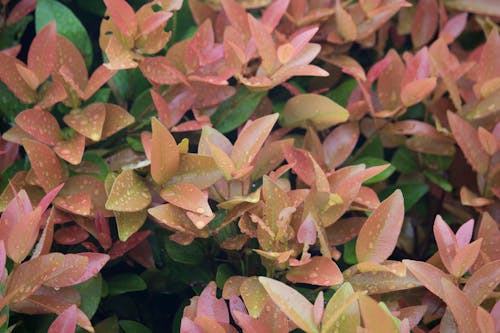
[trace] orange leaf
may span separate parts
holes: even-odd
[[[343,124],[335,128],[325,139],[323,143],[323,151],[326,163],[330,169],[336,168],[346,160],[355,147],[359,137],[359,127],[356,122]]]
[[[36,35],[31,44],[28,54],[27,64],[29,69],[34,72],[37,78],[40,83],[44,82],[48,77],[53,69],[56,61],[56,44],[57,34],[55,21],[53,21],[48,24]]]
[[[65,287],[74,285],[78,280],[85,272],[89,261],[87,257],[82,256],[75,254],[65,254],[63,262],[58,267],[43,283],[45,286],[57,288]]]
[[[469,277],[463,289],[463,291],[470,301],[475,305],[479,305],[494,291],[496,287],[500,282],[500,260],[496,260],[486,264],[473,273],[471,277]]]
[[[106,116],[106,109],[104,103],[93,103],[82,109],[74,109],[69,114],[65,115],[63,119],[66,124],[84,136],[89,138],[94,141],[99,141],[102,136],[102,132]]]
[[[177,183],[189,183],[196,184],[201,189],[207,188],[214,184],[224,176],[214,161],[212,157],[195,154],[181,154],[180,159],[179,168],[174,176],[166,185]]]
[[[438,2],[435,0],[423,0],[418,2],[412,26],[411,36],[414,48],[418,49],[429,42],[435,34],[438,26]]]
[[[72,333],[75,331],[77,322],[77,309],[76,305],[72,305],[62,312],[51,325],[48,330],[48,333]]]
[[[403,260],[403,262],[415,277],[430,291],[442,299],[444,299],[444,295],[441,283],[442,279],[450,279],[449,275],[448,275],[436,267],[428,263],[424,262],[409,260]]]
[[[85,100],[89,99],[96,91],[110,79],[111,79],[116,72],[115,70],[108,69],[106,66],[102,65],[95,70],[88,81],[88,82],[84,89],[83,96],[80,97]]]
[[[360,311],[363,319],[363,323],[364,327],[369,331],[367,332],[380,333],[393,332],[397,331],[397,327],[392,319],[392,316],[387,312],[374,300],[370,296],[360,295],[359,300]]]
[[[277,57],[276,46],[273,39],[271,34],[269,33],[264,25],[253,17],[252,15],[248,14],[247,16],[250,30],[260,55],[262,59],[262,66],[268,75],[272,74],[276,66],[277,61]]]
[[[324,311],[322,323],[322,333],[331,332],[334,328],[338,328],[341,332],[354,332],[360,324],[360,317],[359,306],[357,301],[357,297],[351,285],[347,282],[346,282],[338,289],[328,303]]]
[[[61,130],[57,121],[50,113],[45,111],[38,107],[25,110],[18,114],[15,119],[16,124],[23,130],[28,133],[41,142],[50,145],[55,145],[62,139]]]
[[[102,140],[114,134],[124,128],[135,122],[135,118],[123,108],[117,105],[113,104],[105,103],[106,112],[105,121],[102,130]]]
[[[246,306],[249,312],[252,317],[257,318],[261,315],[261,313],[269,299],[267,292],[259,281],[257,277],[250,277],[243,281],[240,287],[240,292]]]
[[[396,190],[394,193],[380,204],[377,209],[372,212],[361,229],[356,244],[356,254],[359,261],[370,261],[380,263],[390,256],[394,249],[401,229],[404,216],[404,204],[402,194],[400,190]]]
[[[161,197],[165,200],[178,207],[209,217],[214,215],[208,203],[208,194],[202,192],[199,188],[192,184],[174,184],[163,188],[160,193]]]
[[[434,77],[429,78],[419,79],[411,82],[405,85],[401,91],[401,95],[400,97],[403,104],[407,107],[418,103],[425,99],[428,95],[429,96],[436,86],[436,78]]]
[[[343,277],[337,265],[332,260],[322,256],[312,257],[310,262],[304,265],[292,267],[286,275],[286,278],[293,283],[304,283],[323,286],[331,286],[339,284],[343,282]]]
[[[169,117],[170,111],[168,105],[168,104],[162,96],[158,93],[155,90],[151,89],[150,92],[153,102],[157,110],[159,119],[164,126],[169,127],[174,124],[170,124],[170,115]]]
[[[443,294],[443,299],[452,313],[460,332],[480,332],[477,322],[474,320],[470,320],[470,316],[476,313],[477,308],[465,294],[449,280],[443,277],[440,281],[442,286]]]
[[[357,28],[352,17],[342,6],[340,0],[336,0],[335,8],[335,12],[336,24],[337,30],[340,36],[347,42],[355,40],[357,35]]]
[[[135,35],[137,31],[137,19],[135,13],[133,9],[126,1],[122,0],[103,0],[111,17],[113,21],[122,33],[129,37]]]
[[[63,169],[60,161],[52,150],[44,144],[31,140],[26,139],[22,141],[23,146],[26,151],[31,163],[32,169],[38,179],[38,181],[47,193],[48,192],[63,182],[68,177]]]
[[[25,66],[20,61],[12,57],[0,53],[0,68],[3,68],[0,72],[0,79],[14,94],[18,98],[25,104],[30,104],[36,102],[36,93],[23,79],[20,75],[15,65]]]
[[[85,148],[85,136],[76,133],[68,140],[59,141],[53,148],[54,152],[60,157],[73,165],[77,165],[81,163],[83,155]]]
[[[155,118],[151,119],[153,135],[152,133],[151,162],[151,174],[155,182],[159,184],[163,184],[173,177],[179,167],[180,156],[178,148],[174,138],[167,129]]]

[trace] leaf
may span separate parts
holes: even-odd
[[[77,320],[77,308],[75,304],[69,307],[59,315],[49,328],[48,333],[74,333],[76,328]]]
[[[257,155],[272,129],[275,123],[278,118],[278,114],[273,114],[259,118],[252,122],[248,122],[241,131],[235,143],[231,154],[231,158],[234,162],[236,169],[240,169],[249,165],[254,159],[256,155]]]
[[[198,318],[203,317],[207,317],[214,320],[218,323],[229,323],[229,313],[224,299],[216,299],[216,292],[217,288],[215,282],[211,281],[205,288],[200,295],[198,299],[197,305],[196,316]]]
[[[212,157],[195,154],[181,154],[180,159],[179,168],[173,178],[168,181],[166,185],[177,183],[189,183],[196,184],[201,190],[209,187],[223,177],[223,174],[214,161]]]
[[[0,66],[2,67],[2,71],[0,71],[0,79],[8,88],[22,103],[26,104],[30,104],[36,102],[36,93],[23,79],[20,75],[18,71],[16,66],[25,66],[20,61],[12,57],[7,56],[1,53],[0,54]]]
[[[131,236],[124,242],[120,241],[116,241],[108,252],[110,259],[115,259],[120,257],[138,246],[151,234],[151,230],[140,231],[135,233]]]
[[[332,298],[329,301],[324,311],[321,332],[324,333],[331,332],[335,327],[340,331],[348,333],[356,332],[356,327],[360,325],[360,317],[359,306],[357,301],[357,297],[351,285],[346,281],[334,294]]]
[[[370,261],[379,263],[386,259],[390,256],[394,249],[401,229],[404,216],[404,208],[403,197],[400,190],[396,190],[392,195],[381,203],[375,211],[369,216],[359,233],[356,243],[356,253],[357,257],[360,262],[366,261]]]
[[[345,42],[349,42],[355,40],[357,35],[357,30],[356,25],[352,17],[343,7],[340,0],[335,2],[335,13],[336,25],[338,33],[342,37]]]
[[[151,194],[148,188],[143,182],[141,177],[136,174],[133,170],[125,170],[116,178],[112,186],[111,191],[105,205],[106,209],[123,212],[136,212],[147,208],[151,202]]]
[[[468,162],[474,170],[482,174],[486,172],[488,168],[489,158],[486,152],[484,151],[478,138],[475,129],[466,121],[456,114],[449,111],[447,113],[449,123],[455,139],[463,152]]]
[[[402,88],[400,97],[403,104],[407,107],[411,106],[418,103],[422,101],[432,93],[436,86],[437,79],[434,77],[429,78],[425,78],[416,80],[411,82],[407,84]]]
[[[308,121],[312,122],[316,130],[322,130],[340,123],[344,122],[349,119],[349,114],[347,110],[325,96],[314,94],[302,94],[293,97],[287,101],[283,110],[281,122],[282,126],[290,126],[294,127],[298,126],[306,128]]]
[[[122,241],[125,241],[143,226],[146,220],[147,216],[147,211],[145,210],[134,212],[122,212],[116,211],[114,212],[117,226],[119,239]]]
[[[476,312],[476,307],[467,296],[450,281],[448,279],[442,278],[440,281],[442,286],[443,294],[443,299],[452,313],[460,332],[479,332],[480,330],[476,321],[477,320],[470,320],[470,315]]]
[[[28,54],[27,64],[29,69],[35,73],[39,83],[43,83],[47,79],[55,65],[56,57],[56,23],[53,21],[42,28],[32,41]]]
[[[304,283],[323,286],[331,286],[343,283],[343,277],[341,272],[337,265],[332,260],[322,256],[312,257],[310,262],[304,265],[293,267],[286,273],[286,278],[293,283]]]
[[[251,277],[244,280],[241,284],[239,291],[241,292],[241,296],[249,313],[253,318],[257,318],[262,315],[266,305],[268,303],[269,299],[268,293],[266,291],[260,283],[257,277]]]
[[[500,282],[500,261],[496,260],[488,263],[476,270],[468,280],[463,289],[463,291],[468,298],[472,303],[476,305],[480,305],[490,294],[496,287]]]
[[[318,333],[319,331],[314,319],[314,315],[313,306],[304,296],[294,289],[281,282],[265,277],[261,277],[257,278],[272,299],[280,309],[282,311],[301,329],[309,333]]]
[[[405,259],[403,262],[415,277],[430,291],[443,300],[444,298],[443,292],[441,284],[442,279],[449,279],[449,275],[448,275],[436,267],[428,263],[424,262],[409,260]]]
[[[72,137],[67,140],[60,141],[55,145],[53,149],[56,154],[61,158],[70,163],[74,165],[80,164],[82,160],[85,147],[85,137],[77,133],[75,133]]]
[[[106,103],[105,105],[106,109],[106,116],[102,131],[102,138],[104,139],[114,134],[124,128],[134,123],[135,119],[132,115],[129,114],[127,110],[118,105]]]
[[[392,158],[391,163],[396,169],[399,173],[406,174],[419,171],[419,167],[418,160],[416,154],[405,147],[401,145],[396,151]],[[406,199],[405,193],[403,192],[404,199]]]
[[[103,281],[101,275],[96,275],[96,276],[86,281],[76,285],[72,287],[80,293],[81,297],[81,302],[80,307],[83,312],[88,316],[86,317],[92,318],[98,308],[101,299],[102,287],[102,283]]]
[[[217,130],[223,133],[229,132],[235,129],[246,121],[252,114],[255,111],[265,94],[264,92],[252,92],[242,85],[238,90],[235,96],[221,103],[217,108],[214,114],[211,116],[211,120]]]
[[[64,171],[60,161],[52,150],[44,144],[36,141],[25,139],[22,144],[28,156],[35,174],[39,183],[46,192],[48,192],[63,182],[64,182],[67,177],[65,171]]]
[[[103,0],[106,6],[110,16],[113,21],[122,33],[129,37],[133,37],[136,33],[138,27],[136,15],[133,9],[126,1],[122,0]]]
[[[469,269],[474,263],[478,257],[480,250],[482,239],[478,239],[472,243],[458,249],[456,255],[453,259],[452,264],[453,269],[451,272],[454,276],[459,277],[466,273]]]
[[[21,264],[10,274],[5,286],[5,292],[6,296],[0,302],[0,308],[3,308],[4,303],[13,303],[21,301],[31,295],[36,289],[40,287],[49,276],[63,263],[64,257],[61,253],[51,253],[49,254],[40,256]]]
[[[133,321],[129,320],[120,320],[119,323],[120,327],[122,328],[125,333],[151,333],[152,331],[144,325],[138,322]]]
[[[84,136],[94,141],[99,141],[101,138],[106,116],[106,109],[104,103],[93,103],[82,109],[74,109],[69,114],[65,115],[63,119],[66,124]]]
[[[151,165],[151,174],[155,182],[159,184],[163,184],[173,177],[179,167],[180,156],[178,148],[174,138],[170,133],[155,117],[151,119],[153,135],[152,133]]]
[[[387,166],[385,169],[376,175],[364,181],[362,184],[367,185],[382,181],[390,177],[395,170],[395,168],[385,160],[371,157],[362,157],[351,163],[354,164],[365,164],[366,167],[381,166]]]
[[[422,0],[424,1],[419,1],[416,10],[413,21],[411,33],[411,38],[415,49],[418,49],[429,42],[435,34],[438,26],[438,2],[435,0]]]
[[[208,203],[208,195],[201,191],[199,188],[192,184],[174,184],[163,188],[160,193],[161,197],[165,200],[179,207],[208,217],[213,216],[213,213]]]
[[[6,255],[6,251],[5,244],[4,240],[0,240],[0,281],[3,281],[3,276],[5,271]]]
[[[394,186],[390,186],[383,190],[379,192],[380,199],[383,199],[387,197],[397,189],[401,190],[404,200],[405,212],[409,212],[422,197],[429,192],[429,186],[424,183],[410,183],[408,184],[399,184]]]
[[[276,45],[275,44],[271,34],[270,35],[265,26],[251,15],[248,13],[247,17],[250,30],[254,41],[257,47],[259,54],[262,59],[262,66],[268,75],[272,74],[275,68],[277,61]]]
[[[359,128],[358,124],[354,122],[349,122],[351,123],[342,124],[329,133],[323,143],[323,153],[325,158],[325,162],[330,169],[334,169],[343,163],[349,156],[354,149],[359,138]]]
[[[495,0],[447,0],[444,5],[448,8],[455,9],[461,11],[465,11],[483,15],[500,16],[500,11]]]
[[[441,217],[440,215],[437,215],[434,224],[433,229],[435,238],[439,251],[439,255],[443,264],[450,273],[455,273],[454,266],[454,259],[457,254],[457,241],[455,235],[451,229]]]
[[[122,274],[118,274],[111,277],[106,281],[108,286],[108,293],[110,296],[119,295],[130,292],[136,291],[140,291],[145,290],[147,286],[143,279],[139,276],[135,274],[127,273]]]
[[[173,261],[188,265],[198,265],[202,263],[204,259],[204,253],[201,244],[196,241],[188,245],[181,245],[175,242],[166,239],[164,245],[166,251],[168,255]]]
[[[374,300],[368,296],[361,295],[358,300],[361,314],[363,319],[363,324],[366,329],[370,332],[376,333],[397,332],[397,327],[393,321],[391,315],[387,312]]]
[[[70,40],[73,44],[77,46],[80,51],[84,56],[86,65],[90,65],[92,62],[92,48],[89,36],[83,25],[70,9],[58,1],[52,0],[39,0],[35,12],[35,24],[37,32],[40,32],[44,26],[53,21],[56,21],[57,27],[57,32]]]
[[[65,254],[63,262],[58,267],[43,283],[45,286],[57,288],[66,287],[76,284],[78,280],[85,272],[87,266],[89,262],[88,258],[84,256],[80,256],[76,254]]]

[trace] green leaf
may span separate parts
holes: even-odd
[[[423,154],[423,160],[425,165],[430,168],[434,170],[437,170],[442,171],[447,170],[450,166],[454,159],[454,156],[443,156],[428,154]]]
[[[155,114],[156,110],[153,105],[153,102],[149,88],[139,94],[139,95],[134,101],[130,110],[130,112],[134,117],[139,119],[145,116],[149,116]]]
[[[175,12],[173,18],[170,19],[167,24],[166,31],[172,31],[172,36],[168,44],[170,46],[180,41],[191,37],[195,34],[197,30],[197,26],[194,20],[189,6],[187,1],[184,1],[182,6],[180,10]]]
[[[85,60],[87,67],[91,66],[93,53],[92,46],[89,36],[85,28],[80,21],[68,7],[55,0],[38,0],[37,7],[35,13],[35,21],[36,31],[38,32],[47,24],[55,20],[57,25],[57,32],[68,39],[78,48]]]
[[[407,184],[401,184],[390,186],[379,193],[380,199],[383,200],[391,194],[397,189],[399,189],[402,191],[404,200],[405,212],[409,211],[429,190],[429,185],[422,183],[411,183]]]
[[[123,294],[129,292],[145,290],[147,286],[143,279],[139,276],[135,274],[121,274],[110,277],[107,281],[108,287],[108,294],[110,296]]]
[[[235,96],[221,103],[212,117],[212,122],[217,130],[223,133],[226,133],[238,127],[246,121],[254,111],[264,96],[266,92],[252,92],[242,85]]]
[[[81,301],[80,308],[90,319],[95,314],[99,305],[101,298],[102,288],[103,282],[102,278],[99,273],[98,275],[88,280],[73,287],[79,292],[81,296]]]
[[[119,323],[120,326],[125,333],[151,333],[152,331],[147,327],[140,323],[134,321],[128,320],[120,320]]]
[[[198,241],[194,241],[190,244],[185,246],[174,242],[166,238],[164,245],[168,255],[173,261],[189,265],[197,265],[201,263],[204,259],[204,254],[202,245]]]
[[[95,332],[96,333],[118,333],[120,332],[119,328],[119,324],[118,320],[116,316],[111,316],[113,317],[108,317],[107,319],[103,320],[94,326]]]
[[[371,184],[382,181],[386,179],[391,176],[394,171],[396,170],[394,166],[391,165],[388,167],[383,171],[377,175],[372,177],[364,182],[363,184],[366,185]],[[382,159],[371,157],[363,157],[358,159],[354,162],[351,164],[365,164],[366,168],[370,167],[389,164],[390,163]]]
[[[103,103],[107,103],[109,100],[111,94],[111,90],[108,88],[101,88],[89,99],[86,102],[87,105],[94,103],[100,102]]]
[[[355,238],[344,244],[343,258],[344,262],[348,264],[353,265],[358,263],[358,260],[356,256],[355,245],[356,247],[356,238]]]
[[[407,173],[417,172],[420,170],[416,153],[410,150],[403,146],[401,146],[395,153],[392,159],[391,163],[396,169],[398,171],[403,174],[409,174]]]
[[[221,264],[217,267],[216,278],[216,283],[218,288],[222,290],[225,283],[227,279],[233,275],[234,275],[234,272],[231,266],[227,264]]]
[[[20,102],[17,98],[7,87],[3,82],[0,82],[0,114],[2,118],[6,118],[7,121],[13,123],[16,116],[22,111],[26,108],[25,105]]]
[[[384,159],[384,149],[381,140],[379,136],[377,136],[369,143],[358,153],[357,152],[357,157],[358,159],[362,157],[371,157],[380,159]]]
[[[350,96],[352,92],[357,86],[358,85],[355,79],[349,78],[343,82],[338,86],[336,88],[329,91],[324,95],[333,100],[343,107],[346,107],[348,103],[349,96]]]
[[[144,152],[144,148],[140,139],[135,137],[127,137],[126,140],[127,142],[133,150],[140,152]]]
[[[452,184],[445,180],[445,179],[435,172],[427,170],[426,169],[423,173],[431,182],[437,185],[447,192],[452,192],[453,188]]]
[[[2,50],[14,46],[19,43],[19,41],[25,30],[27,26],[33,19],[32,15],[28,15],[23,18],[19,21],[14,24],[8,25],[3,27],[2,33],[0,35],[0,49]]]
[[[83,161],[91,162],[95,164],[100,170],[99,174],[91,174],[100,180],[104,181],[106,177],[110,171],[108,165],[101,156],[91,152],[85,152],[82,158]]]

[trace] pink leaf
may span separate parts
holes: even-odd
[[[262,66],[268,75],[272,74],[276,66],[277,60],[276,46],[271,36],[262,23],[258,21],[252,16],[248,13],[248,21],[252,36],[255,42],[260,55],[262,59]]]
[[[198,298],[196,317],[206,316],[220,323],[229,323],[229,314],[226,303],[223,299],[216,299],[216,290],[217,288],[215,282],[211,281],[205,288],[200,295],[199,300]]]
[[[56,60],[56,36],[57,34],[55,21],[48,24],[36,35],[31,44],[28,54],[28,61],[27,59],[28,68],[34,72],[40,83],[44,82],[48,77],[54,68]]]
[[[463,12],[465,13],[458,14],[449,19],[441,31],[439,37],[444,38],[447,43],[450,43],[456,39],[462,32],[465,28],[467,22],[468,12]]]
[[[352,122],[350,123],[342,124],[334,129],[325,139],[323,143],[323,152],[325,157],[325,161],[329,168],[332,169],[337,167],[343,163],[351,153],[355,147],[359,137],[359,128],[358,123]]]
[[[304,265],[292,267],[287,274],[286,277],[289,281],[296,283],[304,283],[325,286],[330,286],[339,284],[343,282],[343,277],[337,265],[332,260],[322,256],[312,257],[310,262]]]
[[[440,258],[445,266],[449,272],[453,272],[453,264],[452,266],[453,259],[456,255],[457,245],[457,241],[455,235],[451,229],[441,217],[442,216],[437,215],[434,224],[433,231],[434,229],[434,234],[439,251]]]
[[[76,305],[72,305],[59,315],[55,321],[51,325],[49,328],[48,333],[74,333],[76,328],[77,318],[77,311]]]
[[[113,21],[122,33],[129,37],[135,35],[137,31],[137,19],[135,13],[133,9],[126,1],[122,0],[103,0],[111,17]]]
[[[457,230],[456,235],[457,248],[462,248],[469,244],[472,238],[473,233],[474,229],[474,221],[475,220],[471,219],[462,225],[461,225],[459,229]]]
[[[20,0],[12,9],[7,19],[7,25],[12,25],[16,23],[33,11],[34,11],[37,5],[37,0]]]
[[[302,244],[307,244],[311,245],[315,243],[317,238],[317,233],[315,225],[313,219],[309,216],[311,215],[307,215],[307,216],[302,223],[297,233],[297,241]]]

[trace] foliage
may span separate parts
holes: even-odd
[[[0,147],[0,332],[280,332],[498,332],[500,328],[500,248],[500,184],[500,7],[492,0],[365,0],[361,1],[251,0],[106,0],[102,1],[2,0],[0,18],[0,109],[2,117]]]

